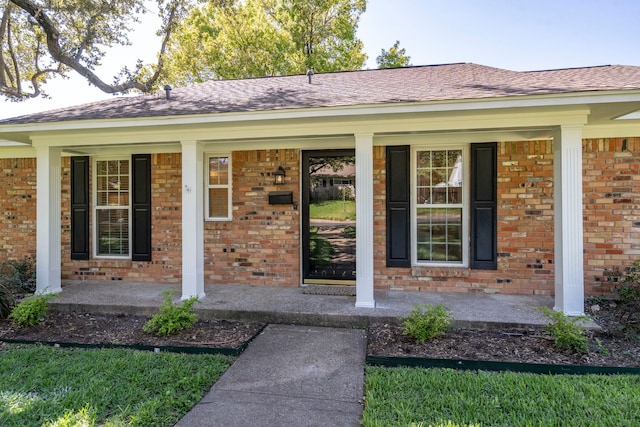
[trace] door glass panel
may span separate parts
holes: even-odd
[[[306,163],[308,167],[308,225],[305,231],[308,235],[308,245],[305,249],[308,261],[305,265],[305,279],[336,280],[355,280],[355,264],[355,156],[345,155],[346,156],[315,157],[311,155]]]

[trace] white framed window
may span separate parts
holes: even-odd
[[[413,149],[412,163],[413,213],[413,263],[419,265],[468,266],[469,237],[468,226],[468,159],[468,148],[464,146],[455,146],[439,147],[417,147]]]
[[[131,215],[130,196],[130,186],[131,168],[130,159],[116,158],[95,158],[94,163],[93,184],[94,202],[93,240],[95,258],[130,258]]]
[[[205,169],[206,177],[205,212],[205,218],[208,220],[230,220],[232,217],[232,190],[231,159],[229,154],[211,154],[206,156],[206,165]]]

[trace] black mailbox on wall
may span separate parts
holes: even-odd
[[[274,191],[268,193],[269,200],[269,204],[293,204],[293,191]]]

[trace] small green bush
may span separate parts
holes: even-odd
[[[626,268],[620,284],[614,289],[620,302],[624,304],[636,301],[640,301],[640,261],[635,261],[633,266]]]
[[[33,326],[42,322],[49,308],[48,301],[56,296],[55,294],[39,295],[30,294],[25,298],[13,309],[9,315],[9,318],[18,326]]]
[[[164,305],[160,307],[160,313],[155,315],[143,326],[143,330],[148,333],[163,336],[171,335],[193,326],[197,320],[197,315],[193,310],[193,305],[198,301],[198,297],[192,297],[186,300],[180,305],[175,305],[172,300],[173,292],[171,289],[163,292],[165,296],[165,301]]]
[[[36,289],[36,270],[34,257],[26,257],[20,260],[9,260],[0,264],[0,283],[6,288],[14,293],[22,293],[33,294]]]
[[[445,334],[451,323],[451,313],[442,305],[433,306],[426,304],[415,305],[410,315],[400,319],[403,327],[403,334],[412,337],[419,344]]]
[[[355,238],[356,236],[356,228],[352,226],[346,226],[344,229],[344,236],[347,238]]]
[[[587,353],[589,349],[588,346],[587,337],[585,328],[577,323],[587,318],[583,316],[569,317],[562,312],[552,310],[546,307],[539,308],[551,322],[545,327],[554,340],[556,349],[567,350],[582,353]]]

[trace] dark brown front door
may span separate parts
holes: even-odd
[[[356,268],[355,247],[355,150],[332,150],[328,151],[303,151],[303,186],[302,203],[303,225],[303,265],[304,283],[329,284],[354,284]]]

